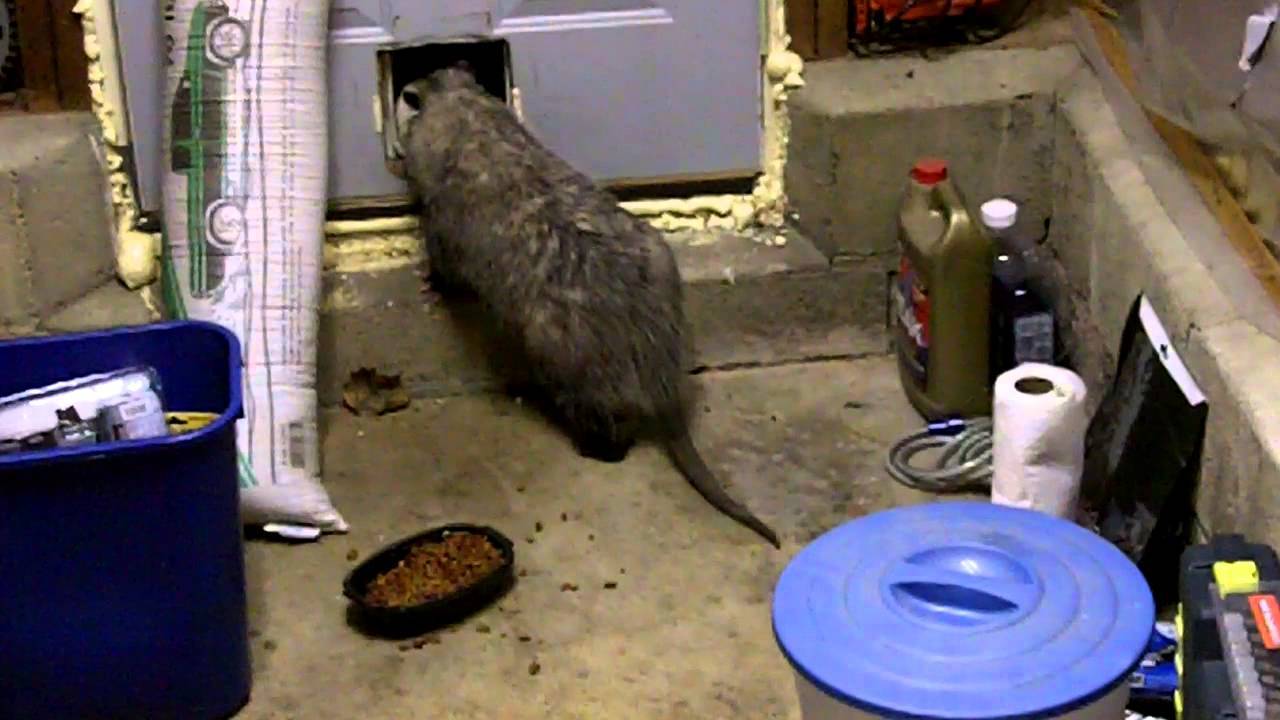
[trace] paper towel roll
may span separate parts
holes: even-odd
[[[1070,370],[1046,364],[1026,363],[1004,373],[997,378],[994,389],[992,501],[997,504],[1035,510],[1074,521],[1083,466],[1085,432],[1088,424],[1085,405],[1087,390],[1081,378]]]

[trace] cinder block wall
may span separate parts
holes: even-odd
[[[149,322],[150,316],[141,298],[116,282],[108,186],[95,144],[98,131],[96,119],[86,112],[42,115],[10,115],[0,117],[0,336],[66,332]]]

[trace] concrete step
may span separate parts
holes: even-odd
[[[78,330],[147,322],[150,317],[141,299],[116,283],[109,190],[98,150],[98,123],[89,113],[30,114],[0,114],[0,336]]]
[[[855,357],[884,352],[884,269],[876,260],[831,263],[809,240],[788,232],[784,246],[772,247],[755,238],[732,235],[684,235],[671,238],[686,286],[686,306],[696,347],[690,370],[779,364],[837,357]],[[322,405],[340,403],[342,386],[353,370],[373,366],[383,372],[400,373],[416,397],[443,397],[495,389],[495,376],[488,363],[494,350],[478,308],[465,302],[446,307],[423,305],[415,260],[406,257],[399,267],[369,272],[327,272],[321,319],[318,388]]]
[[[1055,91],[1065,77],[1082,64],[1072,46],[1047,49],[963,50],[928,59],[915,56],[869,60],[853,58],[813,63],[806,67],[806,86],[795,93],[789,106],[791,127],[786,174],[789,201],[801,228],[827,256],[891,254],[896,242],[896,212],[909,169],[918,157],[929,155],[946,158],[956,183],[972,206],[998,194],[1018,200],[1028,223],[1042,222],[1051,215]]]

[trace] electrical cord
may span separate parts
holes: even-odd
[[[989,488],[992,471],[992,420],[988,417],[967,418],[931,423],[923,430],[901,438],[890,447],[885,467],[890,475],[901,484],[921,491],[933,493],[955,493]],[[924,467],[911,463],[914,457],[923,451],[938,448],[943,449],[932,467]]]

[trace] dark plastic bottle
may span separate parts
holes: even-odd
[[[1006,371],[1026,362],[1053,364],[1055,359],[1055,319],[1051,308],[1029,285],[1025,243],[1017,230],[1018,205],[1004,198],[996,198],[983,204],[981,208],[982,222],[995,244],[992,268],[991,305],[991,381]]]

